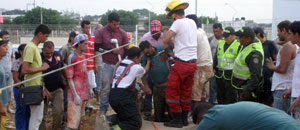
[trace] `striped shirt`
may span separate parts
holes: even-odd
[[[83,54],[84,55],[86,59],[94,56],[94,36],[93,36],[90,34],[88,34],[88,46],[86,50]],[[94,68],[94,58],[90,59],[87,61],[87,70],[93,70]]]

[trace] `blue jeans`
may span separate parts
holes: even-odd
[[[275,90],[273,93],[273,101],[274,99],[273,103],[273,107],[284,111],[285,112],[289,114],[290,112],[289,113],[290,104],[291,102],[290,97],[285,100],[282,102],[281,99],[282,95],[285,90]]]
[[[209,103],[214,104],[216,104],[216,90],[217,86],[216,81],[216,77],[213,76],[210,81],[210,92]]]
[[[28,130],[29,126],[30,112],[30,110],[29,106],[23,107],[22,105],[21,107],[20,100],[20,94],[18,89],[17,88],[13,88],[15,102],[16,104],[15,121],[16,130]]]
[[[112,78],[115,67],[115,65],[103,63],[104,65],[103,67],[99,68],[100,74],[98,77],[98,84],[100,88],[100,111],[106,113],[109,105],[109,95],[111,83]]]

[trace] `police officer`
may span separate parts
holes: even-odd
[[[248,27],[244,27],[239,30],[239,31],[235,32],[235,34],[238,38],[240,42],[240,44],[244,46],[243,47],[239,53],[235,61],[233,68],[232,84],[234,88],[238,90],[238,96],[240,101],[243,100],[243,101],[247,100],[248,101],[259,101],[258,99],[259,94],[261,91],[261,87],[263,82],[262,69],[264,61],[264,53],[263,48],[261,42],[257,39],[255,38],[255,34],[253,30]]]
[[[220,41],[217,48],[216,54],[214,58],[214,64],[215,74],[217,86],[217,99],[219,104],[227,104],[237,102],[237,96],[236,98],[237,91],[232,87],[231,82],[232,70],[234,63],[234,61],[237,56],[240,49],[240,45],[239,41],[235,39],[234,30],[232,27],[226,27],[222,34],[224,38],[224,39],[220,40]]]

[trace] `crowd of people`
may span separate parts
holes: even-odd
[[[153,20],[150,24],[150,31],[143,36],[142,41],[138,46],[126,46],[129,42],[129,37],[123,29],[119,28],[120,20],[119,14],[113,12],[108,15],[108,23],[103,27],[100,23],[92,34],[90,21],[83,20],[81,24],[81,32],[70,32],[68,43],[62,47],[59,51],[55,51],[55,43],[47,40],[51,30],[48,26],[41,24],[35,29],[33,38],[28,44],[20,44],[15,55],[9,39],[9,33],[3,29],[0,33],[0,88],[30,79],[29,81],[15,87],[1,91],[0,100],[1,130],[5,129],[7,113],[15,113],[15,125],[17,130],[46,130],[46,118],[53,118],[50,130],[73,130],[80,129],[80,121],[86,110],[94,109],[88,100],[94,97],[99,100],[100,118],[107,119],[111,130],[137,130],[142,128],[142,119],[163,122],[166,127],[181,128],[190,124],[188,120],[191,116],[194,123],[199,125],[197,129],[201,130],[224,129],[300,129],[300,50],[300,21],[291,22],[287,20],[281,22],[277,25],[278,41],[266,40],[266,36],[262,28],[258,27],[254,28],[246,27],[236,30],[232,27],[223,28],[221,23],[214,23],[213,28],[214,35],[208,38],[196,15],[185,15],[185,10],[190,4],[174,0],[166,8],[167,17],[174,20],[168,31],[163,31],[162,26],[159,20]],[[139,111],[136,99],[136,88],[137,82],[136,78],[140,78],[143,85],[141,87],[145,95],[143,102],[144,106]],[[16,107],[15,111],[10,108],[12,91],[14,96]],[[112,115],[106,115],[110,105],[116,114]],[[53,113],[51,117],[47,117],[48,109],[51,104]],[[43,42],[41,52],[37,46]],[[101,53],[105,53],[99,57],[91,58]],[[42,77],[41,75],[49,72],[54,72]]]

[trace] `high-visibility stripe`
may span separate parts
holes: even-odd
[[[239,79],[246,80],[250,79],[248,77],[244,77],[235,73],[233,73],[233,76]]]
[[[225,59],[221,58],[217,58],[219,62],[220,61],[230,62],[232,63],[236,60],[234,59],[229,59],[223,58]]]
[[[238,64],[236,63],[238,62],[235,62],[235,66],[238,68],[249,72],[249,68],[247,67],[242,66]]]
[[[189,98],[188,100],[180,99],[181,102],[191,102],[191,100]]]
[[[224,70],[232,70],[233,68],[233,66],[228,66],[230,67],[223,67]]]
[[[228,59],[224,58],[223,61],[228,62],[234,63],[233,62],[236,60],[234,59]]]
[[[179,103],[179,100],[176,100],[166,99],[166,102],[175,103]]]

